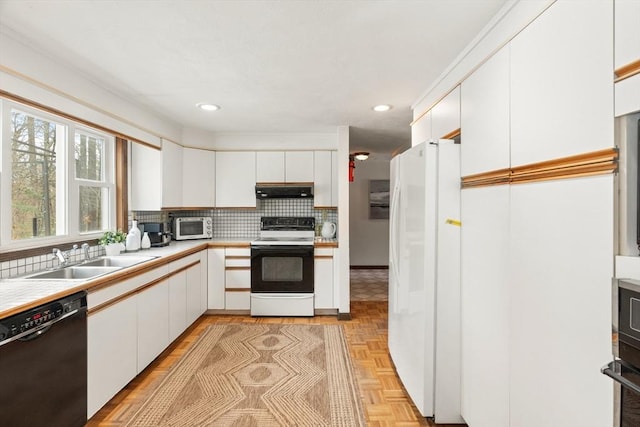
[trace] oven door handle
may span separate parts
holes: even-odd
[[[314,247],[310,246],[306,247],[301,245],[267,245],[255,246],[255,245],[250,248],[253,250],[260,252],[254,255],[261,255],[275,253],[280,253],[284,250],[287,250],[286,255],[296,254],[305,255],[313,255]]]
[[[608,376],[625,387],[639,394],[640,394],[640,385],[637,384],[622,376],[621,371],[623,367],[630,370],[634,371],[636,373],[640,374],[636,369],[621,360],[614,360],[606,365],[601,369],[601,373]]]

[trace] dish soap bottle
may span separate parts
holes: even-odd
[[[150,237],[149,239],[148,232],[145,231],[142,237],[141,244],[141,249],[149,249],[151,246]]]
[[[132,226],[127,235],[126,240],[126,252],[134,252],[139,250],[141,242],[141,234],[139,229],[137,226],[137,220],[132,220]]]

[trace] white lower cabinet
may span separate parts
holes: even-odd
[[[509,264],[509,286],[510,300],[509,335],[510,425],[519,427],[556,426],[612,426],[613,412],[613,389],[611,380],[600,373],[600,368],[611,359],[611,280],[613,273],[614,216],[614,175],[601,176],[514,185],[511,189]],[[504,366],[492,360],[493,367]]]
[[[487,187],[466,189],[461,192],[461,280],[461,329],[462,363],[461,367],[462,385],[461,413],[468,425],[475,427],[509,427],[509,307],[507,274],[509,258],[509,210],[510,186],[492,186]]]
[[[88,356],[88,400],[87,404],[88,418],[92,416],[132,379],[137,375],[137,301],[134,295],[113,305],[90,314],[87,322]]]
[[[334,260],[332,248],[316,248],[314,252],[314,307],[317,309],[326,309],[335,308],[334,299]]]
[[[182,271],[172,275],[169,279],[169,305],[168,309],[169,313],[169,337],[172,342],[177,337],[186,329],[187,323],[186,307],[187,305],[187,293],[186,282],[187,278],[186,271]]]
[[[137,308],[138,352],[137,353],[137,373],[139,373],[155,359],[170,343],[169,334],[169,315],[168,311],[169,303],[169,282],[165,279],[155,284],[136,294]]]
[[[88,398],[87,417],[92,416],[130,381],[143,370],[177,337],[205,311],[206,307],[201,301],[207,298],[206,275],[203,271],[203,260],[207,260],[207,250],[183,258],[91,293],[87,296],[89,313],[87,322],[88,328],[87,338],[88,342],[87,364]]]
[[[215,248],[207,250],[207,309],[225,309],[225,272],[224,268],[225,260],[225,248]]]

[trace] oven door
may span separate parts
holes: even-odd
[[[615,389],[615,409],[615,417],[614,426],[627,427],[633,427],[640,426],[640,371],[633,366],[622,360],[615,360],[606,365],[601,372],[610,377],[617,383]]]
[[[251,245],[251,293],[314,293],[314,245]]]

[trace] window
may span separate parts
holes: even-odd
[[[1,222],[0,243],[2,247],[28,247],[45,243],[92,237],[111,227],[115,217],[114,142],[112,136],[82,126],[72,121],[5,100],[2,104],[2,166],[0,170]]]

